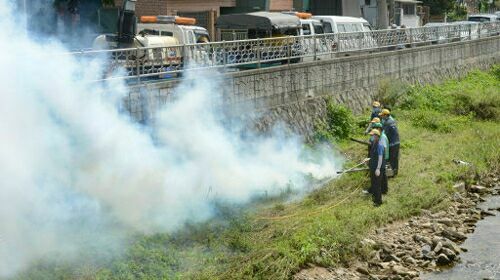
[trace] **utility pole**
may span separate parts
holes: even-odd
[[[388,0],[389,14],[389,25],[391,25],[395,23],[395,0]]]
[[[377,28],[380,29],[387,29],[389,26],[388,13],[388,9],[387,0],[377,0]]]

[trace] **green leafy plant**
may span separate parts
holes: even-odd
[[[353,127],[354,119],[352,113],[349,109],[344,106],[339,104],[335,104],[331,99],[327,99],[326,106],[326,115],[324,119],[318,120],[315,126],[315,140],[321,142],[331,142],[337,140],[347,139],[349,136]]]

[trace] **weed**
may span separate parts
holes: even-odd
[[[340,140],[348,138],[353,128],[353,116],[351,111],[346,107],[342,105],[336,104],[330,99],[327,99],[326,106],[326,115],[324,119],[319,119],[315,125],[315,131],[316,131],[314,139],[318,142],[332,142],[336,140]]]

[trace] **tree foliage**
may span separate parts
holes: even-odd
[[[423,0],[423,4],[430,7],[430,13],[433,15],[443,15],[448,12],[452,10],[456,1],[454,0]]]

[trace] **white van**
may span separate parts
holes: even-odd
[[[300,33],[301,36],[307,36],[302,39],[301,45],[302,49],[302,53],[306,54],[306,59],[303,61],[309,61],[314,59],[315,53],[317,58],[319,53],[324,52],[325,46],[324,41],[321,37],[313,39],[310,35],[319,35],[324,34],[322,23],[318,20],[312,19],[300,19],[301,26]],[[316,51],[313,51],[315,47]]]
[[[313,19],[320,20],[325,34],[340,34],[338,37],[338,41],[336,44],[332,44],[338,51],[343,52],[365,50],[374,49],[378,47],[378,45],[372,35],[372,29],[368,21],[362,18],[338,16],[313,16]],[[341,35],[348,32],[350,34]],[[359,32],[361,34],[354,34]]]
[[[372,29],[368,21],[362,18],[351,17],[339,16],[313,16],[313,19],[321,20],[323,27],[325,33],[340,33],[361,32],[368,32],[372,30]]]
[[[473,15],[469,15],[467,20],[469,21],[478,22],[494,22],[498,21],[498,16],[494,14],[475,14]]]

